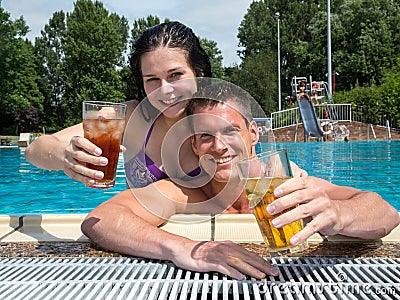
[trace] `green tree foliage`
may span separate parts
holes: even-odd
[[[2,134],[24,131],[37,131],[44,125],[48,131],[54,131],[79,122],[81,118],[81,101],[86,100],[100,100],[119,101],[136,98],[137,93],[132,82],[128,59],[133,42],[144,30],[161,22],[158,17],[152,16],[134,21],[130,33],[126,18],[108,12],[100,1],[77,0],[71,13],[55,12],[33,45],[24,38],[29,29],[22,17],[11,21],[10,16],[2,7],[0,1],[0,104],[0,130]],[[200,38],[200,42],[210,56],[214,77],[229,80],[250,92],[268,114],[277,109],[278,90],[277,63],[277,20],[274,13],[280,12],[280,40],[282,99],[291,93],[290,83],[293,76],[312,76],[314,80],[327,80],[327,22],[326,1],[308,0],[262,0],[252,2],[238,29],[240,64],[223,69],[221,52],[214,41]],[[382,114],[399,124],[400,112],[399,93],[400,22],[400,2],[395,0],[331,0],[332,69],[339,73],[336,83],[335,101],[364,105],[367,116]]]
[[[334,101],[338,103],[352,103],[358,107],[355,111],[359,111],[363,116],[359,116],[363,122],[384,125],[386,120],[389,120],[392,127],[399,128],[400,126],[400,58],[398,58],[396,63],[392,68],[385,70],[382,79],[382,83],[379,87],[374,84],[370,86],[361,86],[357,84],[355,87],[350,90],[337,93],[334,94]]]
[[[282,98],[291,93],[290,83],[293,76],[312,76],[314,80],[322,80],[327,81],[327,12],[326,1],[287,0],[283,1],[271,0],[261,0],[251,4],[240,25],[238,36],[241,49],[238,53],[245,65],[247,58],[256,53],[264,52],[266,56],[277,57],[277,21],[274,17],[276,12],[280,12],[280,39]],[[380,85],[385,71],[388,67],[392,66],[400,54],[400,35],[398,29],[400,22],[400,2],[392,0],[331,0],[331,26],[332,64],[333,70],[339,73],[336,89],[341,90],[347,90],[357,85],[361,86]],[[269,73],[277,74],[277,65],[265,65]],[[258,81],[266,80],[261,73]],[[254,94],[255,98],[262,99],[261,95]],[[272,94],[277,95],[276,91],[271,89]],[[278,81],[277,76],[271,80]]]
[[[275,101],[277,93],[277,83],[275,78],[275,74],[270,72],[270,69],[265,66],[276,65],[276,58],[268,55],[264,52],[260,52],[258,53],[253,53],[246,56],[240,67],[234,67],[230,69],[230,73],[229,75],[231,82],[239,86],[251,94],[260,105],[265,112],[269,113],[277,110],[276,101]]]
[[[335,38],[334,62],[337,70],[340,74],[339,88],[348,89],[355,85],[356,81],[362,86],[369,85],[374,83],[380,86],[383,74],[387,68],[395,64],[396,60],[400,54],[400,35],[399,31],[400,17],[400,2],[392,0],[354,0],[350,1],[344,1],[343,5],[338,8],[340,14],[340,18],[337,23],[343,34]]]
[[[277,86],[278,79],[277,60],[278,38],[277,34],[278,20],[275,13],[279,13],[281,72],[282,98],[291,94],[291,78],[295,76],[307,76],[311,75],[317,80],[325,79],[326,67],[326,4],[319,1],[304,1],[300,0],[290,1],[262,0],[251,4],[240,25],[238,34],[239,46],[244,48],[238,53],[245,64],[248,56],[258,53],[268,56],[268,60],[276,64],[264,64],[263,67],[270,76],[266,78],[258,75],[259,85],[268,80],[274,82],[273,86]],[[278,96],[277,88],[269,90],[272,95],[269,98],[277,102]],[[260,99],[266,96],[254,94],[255,98]],[[273,105],[275,110],[278,105]]]
[[[81,105],[84,100],[121,102],[125,99],[123,82],[118,68],[122,68],[124,63],[123,54],[126,48],[128,33],[127,20],[109,12],[104,8],[102,3],[97,1],[93,2],[89,0],[78,0],[75,4],[73,12],[67,16],[67,25],[63,40],[63,47],[65,58],[63,64],[63,71],[65,78],[65,93],[61,104],[66,126],[74,124],[81,120]]]
[[[218,47],[216,42],[215,41],[204,38],[199,38],[201,46],[206,52],[210,58],[211,62],[211,66],[213,77],[217,78],[224,79],[224,69],[222,63],[223,60],[222,53]]]
[[[258,53],[263,50],[269,50],[276,49],[277,43],[275,42],[277,39],[276,26],[276,22],[274,18],[275,12],[277,12],[277,1],[270,0],[272,1],[256,1],[252,2],[239,27],[238,32],[239,45],[242,49],[238,51],[239,57],[243,59],[254,53]]]
[[[45,128],[50,131],[55,131],[62,128],[64,123],[64,119],[62,114],[60,111],[60,106],[65,90],[65,80],[62,69],[62,63],[64,59],[64,53],[62,40],[64,36],[66,28],[66,14],[61,10],[60,12],[55,12],[52,17],[41,32],[41,36],[35,39],[35,49],[39,61],[37,66],[38,72],[42,77],[40,88],[45,97],[44,104],[44,109],[45,113],[44,124]]]
[[[384,74],[383,84],[380,88],[380,92],[377,99],[382,99],[382,104],[385,105],[387,119],[392,121],[391,127],[400,128],[400,58],[398,58],[397,63],[391,70]]]
[[[22,17],[14,21],[10,20],[10,15],[0,6],[0,105],[2,109],[0,111],[0,132],[10,134],[18,134],[22,131],[32,131],[37,130],[40,126],[40,118],[43,114],[43,96],[40,92],[38,86],[39,78],[36,72],[36,60],[33,47],[31,43],[23,38],[29,29]]]

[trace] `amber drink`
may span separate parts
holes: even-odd
[[[103,179],[94,181],[96,182],[89,187],[104,189],[114,187],[121,142],[125,126],[125,114],[126,104],[95,101],[87,101],[83,103],[83,121],[84,137],[88,139],[102,150],[102,156],[108,158],[108,164],[104,166],[93,165],[86,162],[86,167],[100,171],[104,173]]]
[[[290,163],[287,157],[287,153],[285,149],[281,149],[259,154],[254,157],[240,161],[237,165],[241,178],[244,182],[244,189],[265,242],[267,247],[270,252],[275,252],[285,250],[292,252],[304,250],[307,246],[306,242],[296,246],[290,245],[290,239],[298,232],[303,229],[303,224],[302,220],[298,220],[292,223],[276,229],[271,223],[273,219],[288,211],[287,210],[273,216],[268,214],[266,209],[268,205],[275,201],[274,190],[280,185],[292,177],[292,172],[290,168]]]

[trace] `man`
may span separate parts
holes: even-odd
[[[248,100],[241,90],[227,83],[206,88],[188,107],[188,114],[192,116],[189,122],[194,133],[191,138],[193,150],[199,157],[205,175],[210,175],[210,181],[198,187],[179,185],[170,180],[162,180],[143,188],[124,191],[98,207],[89,214],[82,225],[82,231],[98,245],[111,250],[131,255],[172,261],[176,266],[196,271],[217,271],[238,279],[244,279],[244,274],[257,278],[263,278],[267,275],[277,275],[277,270],[260,257],[230,241],[220,242],[210,241],[198,242],[166,232],[157,227],[176,213],[203,213],[214,214],[222,212],[241,213],[250,213],[249,206],[236,173],[235,163],[239,160],[255,153],[255,146],[258,140],[258,130],[255,122],[251,120],[251,112]],[[291,239],[291,244],[295,245],[300,243],[316,232],[328,235],[339,234],[375,239],[384,236],[399,224],[399,216],[396,210],[375,193],[360,191],[352,188],[336,186],[326,181],[309,176],[293,164],[294,177],[274,191],[278,199],[267,208],[269,214],[276,214],[298,204],[299,206],[275,219],[274,226],[278,228],[301,218],[309,219],[308,225]]]

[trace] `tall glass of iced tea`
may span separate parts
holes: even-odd
[[[87,163],[86,167],[103,172],[105,176],[100,180],[96,180],[94,184],[89,187],[104,189],[114,187],[115,183],[117,165],[120,149],[120,145],[125,125],[125,118],[126,104],[96,101],[85,101],[83,104],[83,121],[84,137],[102,149],[102,155],[108,159],[108,164],[105,166],[94,165]]]
[[[283,250],[288,250],[292,252],[304,250],[308,245],[305,243],[293,247],[290,244],[290,238],[303,229],[303,224],[302,220],[296,221],[281,228],[276,228],[272,225],[271,221],[280,214],[272,216],[267,213],[266,207],[275,200],[274,190],[281,184],[292,177],[292,172],[286,149],[280,149],[262,153],[256,156],[239,161],[237,164],[239,175],[244,184],[245,193],[250,202],[254,214],[267,247],[270,252],[275,252]]]

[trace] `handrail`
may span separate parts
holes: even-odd
[[[383,122],[379,124],[368,122],[365,113],[360,106],[355,106],[351,104],[330,104],[326,102],[320,104],[314,105],[314,108],[317,116],[320,121],[329,121],[334,126],[341,122],[359,122],[368,124],[367,129],[368,140],[372,139],[376,140],[377,138],[374,128],[374,126],[382,127],[386,128],[386,139],[391,141],[392,137],[391,133],[392,125],[389,119],[387,119]],[[298,126],[302,124],[301,114],[298,107],[287,109],[271,113],[270,118],[270,124],[271,130],[276,130],[296,126],[296,134]],[[328,120],[326,117],[326,111],[328,111]]]
[[[301,122],[300,113],[298,107],[297,107],[285,110],[283,110],[271,113],[271,129],[277,129],[284,128],[300,124],[303,122]]]
[[[325,119],[324,114],[324,110],[328,110],[330,115],[330,119],[335,122],[342,121],[350,121],[348,122],[354,121],[351,119],[352,115],[351,111],[352,109],[351,104],[334,104],[322,103],[314,106],[317,116],[319,120]],[[289,109],[283,110],[271,113],[271,129],[273,130],[297,125],[302,124],[299,108],[297,107]]]
[[[386,128],[386,132],[387,140],[391,140],[392,139],[391,134],[390,125],[389,120],[386,120],[386,126],[387,124]]]
[[[375,132],[373,128],[373,125],[372,124],[368,124],[367,134],[368,142],[370,139],[370,127],[373,134],[374,140],[376,140],[376,136]]]

